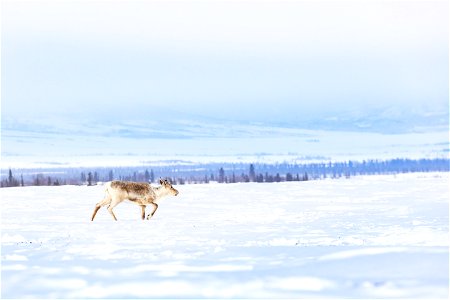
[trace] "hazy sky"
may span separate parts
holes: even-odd
[[[118,1],[17,1],[2,0],[2,116],[36,116],[77,112],[113,113],[114,117],[172,107],[176,111],[227,118],[245,119],[248,115],[258,115],[261,120],[289,120],[322,112],[338,112],[395,105],[402,107],[447,107],[448,100],[448,1]]]

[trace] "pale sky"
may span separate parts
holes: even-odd
[[[404,107],[448,107],[448,1],[188,1],[38,1],[2,0],[2,116],[20,115],[38,118],[44,114],[93,113],[133,114],[166,107],[180,112],[225,118],[247,119],[249,115],[256,115],[255,119],[273,121],[294,120],[300,116],[393,106]]]

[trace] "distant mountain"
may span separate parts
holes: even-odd
[[[198,138],[256,137],[287,136],[308,136],[310,130],[324,130],[357,132],[396,133],[431,132],[448,130],[449,118],[448,109],[442,108],[437,110],[425,109],[421,110],[417,109],[404,110],[398,107],[393,106],[387,108],[369,111],[352,111],[337,114],[311,118],[300,117],[295,121],[269,123],[251,120],[245,121],[226,120],[218,118],[192,115],[159,108],[153,111],[142,111],[138,114],[127,110],[111,119],[104,115],[97,116],[89,115],[61,115],[38,118],[29,118],[24,117],[14,118],[6,116],[2,117],[2,134],[14,132],[57,134],[68,136],[103,136],[133,138],[166,138],[175,139]]]
[[[408,110],[398,107],[393,106],[385,108],[369,111],[356,110],[329,116],[325,116],[320,119],[307,120],[299,123],[305,123],[302,127],[310,129],[318,129],[340,131],[373,132],[390,134],[418,132],[426,132],[443,131],[449,129],[449,115],[448,108],[434,109],[412,109]]]

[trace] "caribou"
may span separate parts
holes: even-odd
[[[105,183],[105,195],[103,200],[96,204],[91,219],[93,221],[99,209],[104,206],[108,205],[107,209],[115,221],[118,221],[113,211],[113,208],[125,200],[127,200],[140,206],[141,208],[141,217],[143,221],[145,218],[145,209],[147,205],[152,205],[153,211],[146,216],[148,221],[155,213],[158,207],[158,201],[167,196],[177,196],[179,192],[174,188],[169,181],[160,179],[160,186],[156,187],[151,186],[149,183],[144,183],[121,181],[113,181]]]

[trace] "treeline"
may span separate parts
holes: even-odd
[[[184,163],[162,166],[106,168],[97,168],[93,170],[85,168],[79,168],[35,170],[14,170],[9,169],[5,175],[2,174],[1,187],[28,186],[32,185],[37,186],[44,185],[49,186],[68,185],[95,185],[100,182],[115,180],[121,180],[141,182],[155,182],[160,178],[167,178],[174,184],[191,184],[217,182],[222,183],[304,181],[328,178],[346,178],[359,175],[388,174],[419,172],[446,172],[450,170],[449,159],[394,159],[385,161],[374,160],[318,163],[292,164],[288,163],[274,164],[245,164],[241,163],[235,164],[230,163],[224,164],[213,163],[209,164],[192,164]],[[16,177],[15,173],[21,174]]]

